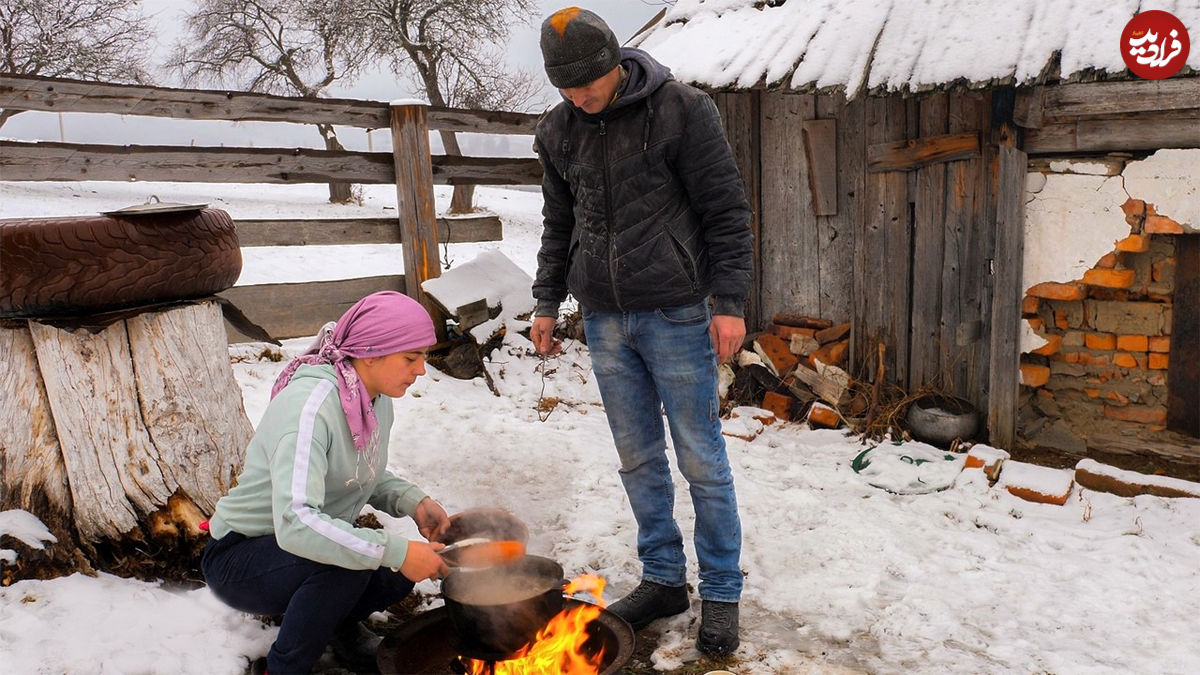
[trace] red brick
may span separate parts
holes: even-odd
[[[1022,384],[1032,387],[1040,387],[1046,384],[1050,377],[1050,367],[1033,364],[1021,364]]]
[[[1125,352],[1119,352],[1113,356],[1112,361],[1113,365],[1125,368],[1134,368],[1138,367],[1138,363],[1134,356]]]
[[[1084,336],[1084,344],[1088,349],[1099,350],[1114,350],[1116,347],[1116,336],[1109,333],[1089,333]]]
[[[1074,487],[1074,473],[1067,471],[1009,460],[1003,463],[997,485],[1006,489],[1009,493],[1028,501],[1058,505],[1062,505],[1066,503]]]
[[[999,476],[1004,462],[1010,458],[1009,452],[986,445],[975,445],[968,452],[964,465],[964,469],[982,469],[989,480],[994,482]]]
[[[1085,459],[1079,461],[1075,468],[1075,481],[1082,487],[1127,497],[1149,494],[1161,497],[1200,497],[1200,484],[1180,479],[1148,475],[1104,465],[1094,460]]]
[[[1126,406],[1130,402],[1128,398],[1118,392],[1113,391],[1109,391],[1104,393],[1104,398],[1120,406]]]
[[[1072,300],[1083,300],[1086,296],[1086,291],[1083,287],[1076,283],[1043,282],[1035,285],[1028,290],[1026,294],[1040,298],[1071,301]]]
[[[1118,335],[1116,342],[1116,348],[1120,350],[1131,352],[1145,352],[1149,351],[1149,340],[1148,336],[1142,335]]]
[[[1121,208],[1127,217],[1134,217],[1140,220],[1145,215],[1146,209],[1146,204],[1143,200],[1130,198],[1126,202],[1122,204]]]
[[[1149,234],[1183,234],[1184,230],[1179,223],[1166,216],[1153,215],[1146,218],[1144,226],[1144,231]]]
[[[1043,336],[1048,343],[1032,351],[1032,353],[1049,356],[1059,353],[1061,351],[1063,336],[1054,334]]]
[[[786,395],[774,392],[766,392],[761,403],[761,407],[773,413],[775,418],[785,421],[789,419],[791,404],[793,399]]]
[[[1136,271],[1132,269],[1090,269],[1085,272],[1082,280],[1084,284],[1109,288],[1125,289],[1132,285],[1136,275]]]
[[[1117,253],[1113,252],[1105,255],[1099,259],[1093,267],[1103,269],[1113,269],[1117,266],[1119,259]]]
[[[779,376],[783,377],[793,369],[799,361],[798,357],[791,352],[789,343],[776,335],[765,333],[756,338],[755,342],[762,351],[764,358],[771,362]]]
[[[1027,294],[1022,301],[1022,314],[1028,316],[1037,314],[1039,303],[1039,298]]]
[[[1110,358],[1106,355],[1096,355],[1085,353],[1079,353],[1078,360],[1079,364],[1091,366],[1108,366],[1111,362]]]
[[[1151,267],[1151,280],[1160,283],[1174,278],[1174,271],[1176,264],[1176,260],[1173,256],[1154,263]]]
[[[815,369],[817,360],[826,365],[842,366],[845,362],[848,345],[848,341],[828,343],[810,354],[810,362]]]
[[[814,402],[810,408],[808,415],[808,422],[811,428],[838,428],[841,424],[841,417],[835,410],[828,406],[819,402]]]
[[[1127,406],[1118,407],[1108,405],[1104,406],[1104,414],[1106,418],[1143,424],[1165,424],[1167,416],[1167,410],[1163,407]]]
[[[1150,240],[1148,236],[1137,234],[1133,234],[1115,243],[1116,250],[1124,252],[1141,253],[1149,250]]]
[[[1167,370],[1169,363],[1169,355],[1164,353],[1158,353],[1157,352],[1149,354],[1148,367],[1152,370]]]
[[[1170,338],[1165,336],[1151,336],[1148,340],[1150,352],[1166,353],[1170,351]]]

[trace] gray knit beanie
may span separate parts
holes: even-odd
[[[541,27],[540,44],[546,72],[551,83],[557,88],[562,89],[583,86],[608,73],[620,63],[620,49],[616,37],[606,23],[592,11],[575,7],[567,7],[556,12],[545,19]]]

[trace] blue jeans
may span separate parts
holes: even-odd
[[[702,599],[736,603],[740,598],[743,577],[740,570],[741,528],[734,487],[719,418],[716,355],[709,332],[711,318],[707,303],[697,305],[628,312],[596,312],[583,307],[585,333],[597,381],[621,464],[620,475],[638,525],[638,554],[643,566],[642,579],[669,586],[686,584],[686,562],[682,535],[673,515],[674,485],[666,451],[666,440],[662,416],[665,412],[680,473],[688,482],[695,514],[695,545],[700,571],[699,595]]]
[[[235,609],[254,614],[283,616],[281,627],[267,657],[267,671],[273,675],[308,674],[323,652],[330,639],[338,628],[352,621],[360,621],[402,599],[411,592],[415,583],[390,569],[352,570],[316,562],[279,549],[273,536],[246,538],[236,532],[206,544],[201,566],[207,584],[216,597]]]

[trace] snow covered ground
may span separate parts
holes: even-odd
[[[1200,581],[1200,499],[1126,498],[1078,489],[1062,507],[1025,502],[989,485],[979,470],[968,470],[943,492],[898,495],[870,486],[850,465],[865,446],[837,431],[811,430],[800,424],[775,424],[751,441],[728,439],[744,527],[742,641],[733,670],[741,675],[784,673],[1200,673],[1195,617]],[[634,524],[616,474],[617,462],[585,346],[573,343],[545,364],[513,329],[488,366],[500,395],[494,395],[483,380],[459,381],[432,370],[398,402],[389,467],[421,484],[451,512],[475,506],[505,507],[529,523],[531,552],[556,559],[571,575],[590,571],[608,578],[610,601],[637,584]],[[48,581],[23,581],[0,590],[0,672],[9,673],[243,673],[249,659],[265,654],[275,631],[223,606],[204,589],[186,590],[105,576],[75,576]],[[71,183],[0,183],[0,217],[91,213],[143,202],[153,193],[164,201],[209,203],[239,217],[384,215],[395,204],[390,187],[365,187],[363,206],[330,207],[323,186],[289,187]],[[242,284],[397,273],[402,268],[398,249],[355,246],[305,250],[246,250]],[[540,226],[539,193],[481,187],[477,202],[504,219],[503,242],[452,246],[444,253],[456,266],[485,250],[498,250],[532,275]],[[690,611],[649,628],[660,633],[653,663],[664,671],[695,661],[699,600]],[[233,346],[232,365],[251,421],[258,423],[280,363],[253,359],[254,349]],[[0,513],[0,532],[36,540],[38,525],[16,512]],[[680,478],[677,514],[689,539],[693,513]],[[440,602],[434,582],[417,585],[432,607]],[[561,401],[544,420],[536,408],[542,398]],[[416,534],[410,522],[389,520],[385,526]],[[285,346],[293,354],[308,342],[297,339]]]

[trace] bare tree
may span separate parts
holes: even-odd
[[[188,16],[186,36],[175,45],[167,67],[181,74],[186,85],[207,82],[247,91],[317,98],[336,80],[354,81],[370,56],[370,42],[347,3],[336,0],[201,0]],[[332,124],[318,122],[317,126],[327,150],[344,150]],[[352,199],[350,184],[336,183],[330,186],[330,202],[345,203]]]
[[[539,8],[535,0],[357,0],[362,6],[361,15],[374,32],[376,54],[390,60],[393,72],[410,77],[427,95],[432,105],[485,109],[522,110],[528,107],[540,90],[541,82],[525,71],[506,70],[503,65],[503,49],[513,25],[528,21]],[[473,186],[456,184],[450,207],[452,214],[472,211]],[[447,155],[462,155],[458,140],[453,132],[441,131],[440,136]]]
[[[148,83],[150,79],[145,69],[151,33],[147,19],[138,12],[139,0],[4,0],[0,5],[0,71],[15,74],[70,78],[100,81]],[[0,109],[0,126],[21,111]]]

